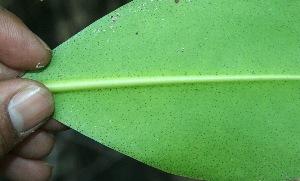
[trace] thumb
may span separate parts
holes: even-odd
[[[11,150],[18,142],[33,132],[38,128],[50,117],[53,112],[54,108],[54,104],[52,96],[50,92],[41,84],[34,81],[29,80],[25,79],[14,79],[0,82],[0,159],[5,154]]]

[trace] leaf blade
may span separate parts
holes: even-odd
[[[55,93],[56,107],[55,117],[84,134],[102,143],[153,166],[172,173],[193,177],[213,180],[280,179],[299,177],[299,116],[299,81],[300,59],[299,43],[300,22],[294,17],[299,17],[299,2],[265,1],[238,2],[217,0],[213,1],[160,1],[140,0],[131,3],[96,22],[54,50],[53,59],[48,68],[41,73],[32,73],[25,76],[41,81],[50,87],[58,83],[58,89]],[[65,90],[62,85],[71,82],[69,89],[79,82],[79,88],[75,90]],[[82,81],[92,82],[92,85],[81,85]],[[180,83],[178,76],[185,80]],[[196,77],[196,82],[191,80]]]

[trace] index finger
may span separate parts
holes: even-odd
[[[0,63],[1,63],[15,69],[24,70],[32,70],[43,67],[50,61],[51,55],[51,51],[47,45],[36,35],[30,31],[26,25],[18,18],[15,15],[1,7],[0,8]]]

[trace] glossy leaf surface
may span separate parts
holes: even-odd
[[[54,93],[56,104],[55,118],[99,142],[152,166],[175,174],[210,180],[284,180],[300,177],[300,17],[300,1],[264,0],[241,1],[221,0],[178,0],[136,0],[117,10],[91,25],[55,49],[51,63],[44,71],[28,73],[25,77],[44,82]]]

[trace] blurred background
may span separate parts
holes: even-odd
[[[54,150],[46,159],[54,166],[53,175],[50,181],[91,181],[95,180],[110,181],[191,181],[191,179],[180,177],[166,173],[148,166],[104,146],[72,130],[56,134],[56,144]],[[60,44],[96,20],[130,1],[130,0],[63,0],[0,0],[0,5],[17,15],[29,28],[46,42],[52,49]],[[0,181],[5,181],[5,178],[0,178]]]

